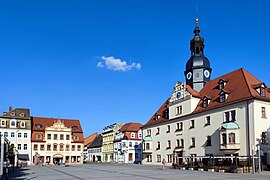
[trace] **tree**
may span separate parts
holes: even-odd
[[[10,142],[8,142],[7,159],[8,157],[10,164],[14,164],[15,156],[15,155],[14,148],[15,150],[14,144],[10,144]]]

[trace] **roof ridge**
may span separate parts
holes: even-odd
[[[245,72],[249,73],[250,74],[248,71],[243,68],[240,68],[240,69],[242,73],[246,84],[248,88],[248,90],[251,96],[254,97],[252,94],[251,90],[247,81],[246,75]],[[252,73],[251,75],[253,76]]]
[[[78,119],[71,119],[63,118],[49,117],[33,116],[31,117],[36,118],[50,119],[54,119],[67,120],[72,120],[81,121]]]

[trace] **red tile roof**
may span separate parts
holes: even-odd
[[[142,126],[142,124],[133,122],[129,122],[131,123],[127,123],[122,126],[119,131],[123,132],[127,132],[127,131],[131,132],[135,132],[139,131]]]
[[[91,145],[91,144],[95,138],[100,134],[97,133],[95,133],[91,135],[84,139],[84,146],[88,146]]]
[[[78,140],[74,141],[75,142],[84,142],[83,132],[81,127],[80,122],[79,120],[67,119],[53,118],[37,117],[33,117],[32,129],[33,133],[32,134],[32,141],[41,141],[37,139],[36,140],[36,135],[34,135],[38,132],[41,132],[43,135],[45,132],[45,128],[48,127],[52,126],[53,124],[59,120],[64,123],[65,126],[72,129],[73,138],[72,136],[73,139],[76,134],[78,136]],[[77,127],[77,129],[74,129],[71,127]],[[38,123],[40,126],[40,128],[37,127]]]
[[[218,108],[235,103],[244,101],[252,99],[258,99],[268,101],[270,102],[270,95],[269,88],[262,82],[243,68],[237,70],[222,76],[214,79],[206,83],[203,89],[198,93],[190,88],[187,84],[187,89],[192,95],[196,97],[200,97],[200,101],[192,114],[198,113],[213,109]],[[159,119],[156,119],[154,114],[150,119],[143,127],[145,127],[161,123],[168,120],[163,117]],[[266,86],[265,92],[265,96],[262,96],[255,90],[263,84]],[[167,105],[169,98],[158,110],[155,114],[163,114],[163,111],[167,109]],[[222,91],[228,94],[228,96],[225,101],[226,102],[220,103],[219,100],[220,94]],[[211,100],[207,107],[202,107],[203,100],[204,96]],[[222,90],[219,89],[219,83],[222,79],[226,84]]]

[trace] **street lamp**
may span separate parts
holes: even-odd
[[[257,146],[257,150],[258,154],[257,152],[258,158],[258,172],[260,175],[261,171],[261,152],[260,148],[261,144],[261,140],[259,138],[255,139],[259,142],[258,143],[256,146]]]

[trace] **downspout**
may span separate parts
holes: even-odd
[[[247,140],[248,150],[248,155],[249,157],[251,153],[250,152],[251,143],[250,140],[250,126],[249,122],[250,124],[249,119],[250,121],[249,112],[249,99],[247,102],[246,116],[247,118],[247,134],[248,142]]]

